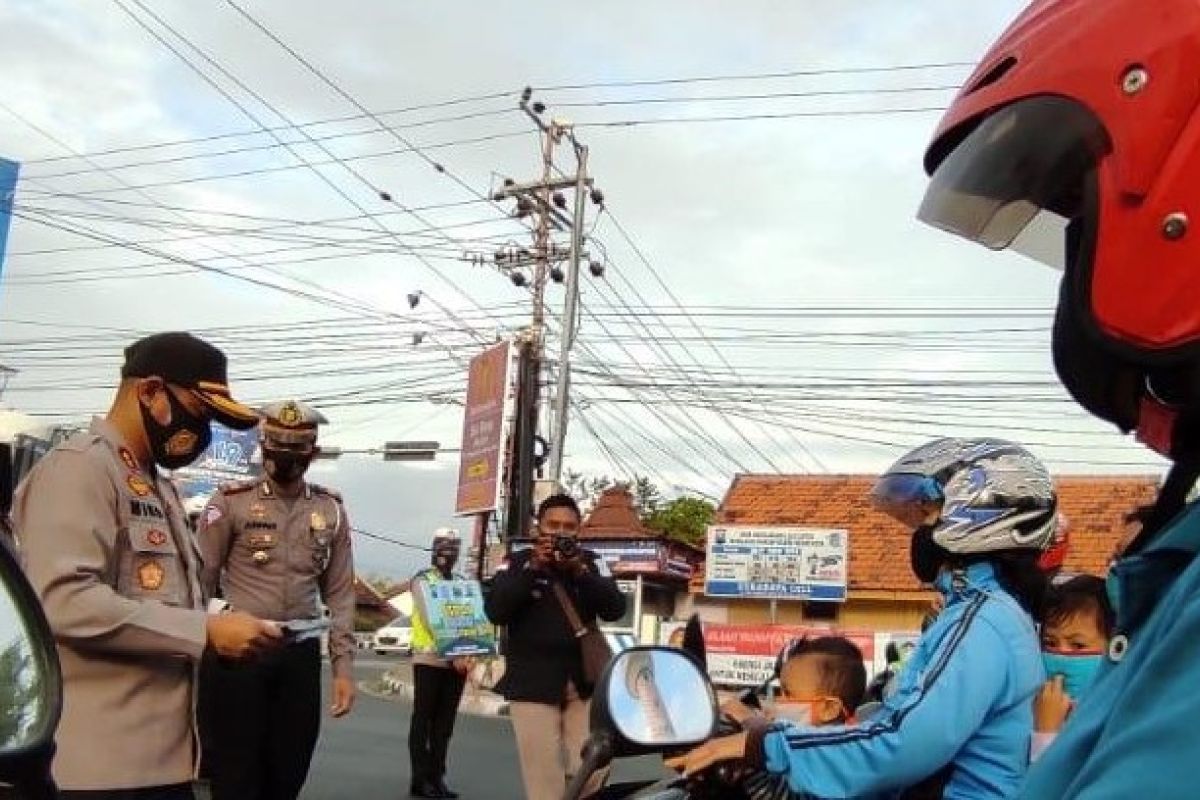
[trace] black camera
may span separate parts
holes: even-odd
[[[569,560],[575,558],[579,553],[579,543],[575,536],[559,534],[554,537],[553,544],[553,550],[562,560]]]

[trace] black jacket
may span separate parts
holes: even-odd
[[[535,702],[556,705],[562,703],[568,680],[574,683],[581,696],[590,696],[591,688],[584,683],[580,646],[552,588],[551,580],[560,580],[574,601],[578,614],[585,625],[593,624],[597,617],[609,621],[620,619],[625,610],[625,600],[614,579],[601,574],[595,554],[584,550],[587,572],[575,578],[530,568],[531,550],[513,554],[495,577],[485,601],[485,611],[493,624],[506,626],[505,673],[497,688],[510,702]]]

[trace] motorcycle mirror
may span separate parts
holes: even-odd
[[[597,707],[620,738],[634,746],[658,750],[687,746],[705,741],[713,734],[717,719],[715,695],[706,675],[694,659],[683,651],[664,648],[637,648],[621,653],[611,664],[609,681],[603,685],[602,701]]]
[[[593,774],[616,757],[651,754],[698,745],[715,735],[718,719],[717,698],[707,675],[694,656],[679,648],[665,647],[635,647],[616,654],[597,683],[593,697],[590,718],[591,733],[582,753],[583,763],[564,796],[568,800],[577,800]]]
[[[21,570],[9,542],[0,540],[0,782],[16,788],[19,796],[39,800],[58,797],[50,776],[50,764],[54,750],[53,740],[62,709],[62,677],[49,626],[36,595]]]

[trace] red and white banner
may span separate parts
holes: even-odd
[[[869,675],[874,673],[876,633],[868,631],[840,630],[799,625],[743,625],[706,623],[703,627],[709,674],[714,683],[723,685],[758,686],[772,675],[777,655],[790,641],[803,637],[815,638],[827,636],[839,636],[849,639],[862,651],[864,663]],[[664,625],[662,631],[663,642],[667,644],[672,631],[683,626],[679,624],[672,627]]]

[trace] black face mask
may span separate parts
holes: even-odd
[[[448,573],[452,571],[458,560],[459,554],[457,550],[443,550],[434,552],[432,560],[433,565],[444,573]]]
[[[913,534],[910,547],[910,562],[914,575],[923,583],[930,584],[934,582],[942,565],[950,558],[951,553],[933,540],[934,525],[925,525],[916,529]]]
[[[145,404],[139,403],[143,422],[154,462],[168,470],[179,469],[192,463],[207,449],[212,437],[211,426],[206,418],[194,415],[180,402],[169,388],[164,387],[170,406],[170,422],[165,425],[159,424]]]
[[[304,476],[312,461],[312,454],[300,454],[283,450],[273,450],[263,449],[263,456],[264,466],[269,476],[280,484],[286,485],[291,484],[299,480]]]

